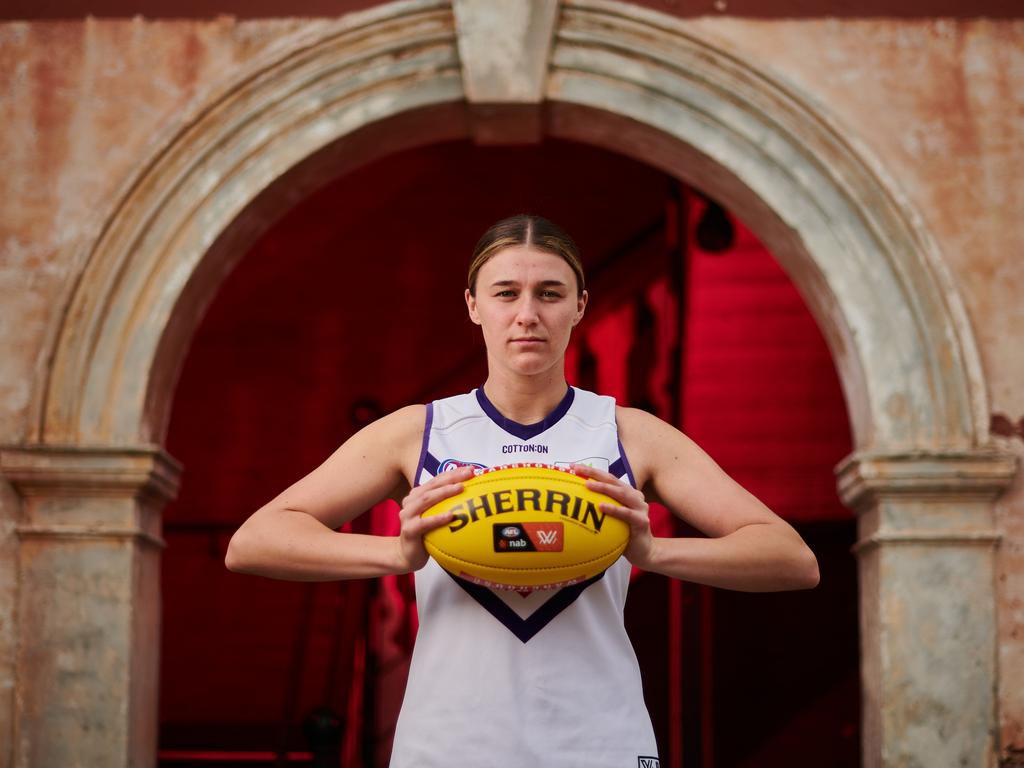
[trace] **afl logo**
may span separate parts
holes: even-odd
[[[454,459],[447,459],[440,463],[437,474],[456,469],[462,467],[469,466],[480,469],[487,469],[486,465],[475,462],[462,461]]]
[[[503,537],[510,538],[518,538],[521,534],[521,529],[516,526],[505,526],[501,532]]]

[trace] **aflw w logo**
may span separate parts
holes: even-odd
[[[524,523],[523,526],[538,551],[563,551],[564,533],[564,526],[562,522],[552,523]]]
[[[557,540],[557,531],[553,530],[547,531],[541,530],[537,532],[540,543],[546,545],[554,544]]]
[[[638,768],[660,768],[660,763],[659,758],[653,757],[638,756]]]

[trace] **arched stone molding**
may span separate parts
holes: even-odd
[[[544,103],[547,133],[606,146],[650,162],[714,194],[743,214],[798,284],[827,337],[840,370],[858,448],[959,449],[988,444],[986,396],[973,336],[955,286],[913,212],[852,141],[806,100],[736,57],[688,34],[679,22],[625,4],[578,0],[562,4],[556,23]],[[241,214],[275,183],[310,159],[379,122],[428,107],[438,112],[421,136],[406,143],[469,135],[454,17],[447,2],[411,0],[351,15],[327,31],[251,71],[180,130],[150,161],[105,225],[90,254],[55,341],[52,363],[38,389],[35,438],[41,443],[159,444],[166,419],[168,381],[174,382],[175,364],[156,365],[163,344],[179,354],[217,284],[239,255],[239,238],[255,226]],[[191,301],[186,318],[175,312],[184,297]],[[369,157],[393,149],[382,144]]]
[[[458,0],[455,14],[447,0],[405,0],[351,15],[283,43],[199,107],[144,160],[91,246],[53,338],[49,365],[34,393],[34,427],[28,442],[1,455],[4,474],[75,447],[130,463],[137,450],[156,457],[164,437],[173,387],[192,332],[221,281],[272,215],[325,179],[399,148],[464,136],[481,142],[529,140],[543,134],[588,142],[639,158],[698,186],[739,212],[787,269],[819,321],[839,367],[858,450],[841,468],[843,493],[859,514],[866,764],[989,764],[993,752],[995,685],[992,577],[992,498],[1008,483],[1016,465],[988,447],[985,387],[971,330],[954,284],[913,210],[858,143],[797,91],[722,48],[688,34],[686,24],[623,3],[586,0],[536,4],[542,17],[517,20],[517,42],[500,58],[459,54],[487,49],[480,30],[501,29],[500,16],[516,5],[499,0]],[[42,722],[19,710],[18,766],[41,754],[40,764],[63,764],[59,743],[74,743],[107,765],[150,764],[157,703],[140,693],[127,712],[115,702],[89,715],[111,725],[85,744],[81,712],[60,709],[66,691],[54,682],[36,705],[56,714]],[[155,551],[149,539],[123,527],[135,508],[122,499],[122,510],[60,556],[63,569],[88,574],[105,556],[98,543],[115,538],[129,547],[117,571],[129,587],[120,619],[128,633],[126,614],[159,598],[158,582],[133,570],[139,551]],[[890,659],[912,659],[930,616],[915,614],[896,627],[884,610],[942,604],[947,615],[970,615],[978,626],[929,649],[927,666],[886,667]],[[87,488],[46,507],[71,518],[104,504]],[[55,551],[65,528],[21,530],[24,551]],[[124,657],[123,669],[151,680],[156,652]],[[21,606],[48,600],[43,575],[22,583]],[[537,87],[520,88],[525,60],[549,62]],[[35,620],[18,625],[25,646],[39,627],[61,627],[43,608]],[[59,458],[48,484],[57,488],[82,462]],[[957,575],[955,593],[929,579],[936,570]],[[972,653],[982,658],[964,674],[945,672]],[[481,92],[467,92],[466,82],[487,84]],[[27,669],[21,682],[37,680]]]
[[[869,163],[869,155],[805,97],[741,59],[691,35],[675,20],[617,3],[589,0],[565,3],[556,36],[546,97],[555,114],[550,133],[600,144],[656,165],[708,192],[740,211],[796,282],[828,338],[843,382],[858,447],[964,447],[987,443],[987,411],[978,356],[962,302],[933,245],[894,185]],[[578,105],[615,115],[619,120],[597,120],[586,114],[578,118],[564,105]],[[675,138],[674,147],[666,147],[665,136]]]
[[[130,445],[160,443],[165,428],[169,395],[188,339],[217,286],[265,223],[259,219],[274,206],[249,207],[286,177],[302,191],[349,167],[406,146],[468,135],[463,112],[447,113],[444,106],[461,104],[464,97],[450,4],[436,0],[410,0],[347,16],[313,39],[302,35],[287,52],[255,65],[198,112],[146,161],[94,243],[60,326],[42,397],[35,401],[38,417],[34,438],[45,444]],[[369,141],[360,129],[422,110],[427,113],[412,130],[396,131],[393,143]],[[361,155],[349,147],[330,147],[342,137],[353,137]],[[319,173],[312,158],[321,159]]]

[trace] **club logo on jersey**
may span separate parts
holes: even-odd
[[[498,523],[493,524],[493,535],[494,551],[499,553],[514,552],[541,552],[548,551],[559,552],[563,550],[564,534],[563,524],[559,522],[553,523],[528,523],[509,525]]]
[[[488,467],[483,464],[475,462],[470,462],[453,459],[447,459],[440,463],[437,474],[462,467],[469,466],[479,469],[485,469]]]
[[[642,756],[638,756],[638,768],[660,768],[660,760],[656,757]]]

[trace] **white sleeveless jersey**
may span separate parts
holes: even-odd
[[[432,560],[414,576],[420,623],[405,695],[395,735],[390,768],[654,768],[659,765],[653,728],[644,701],[638,662],[624,627],[623,612],[631,565],[622,557],[604,573],[588,581],[565,588],[527,593],[493,590],[454,577]],[[636,485],[617,435],[614,399],[571,387],[562,402],[543,422],[525,426],[504,418],[487,399],[482,389],[429,404],[416,484],[463,463],[486,467],[518,462],[583,463],[604,469]]]

